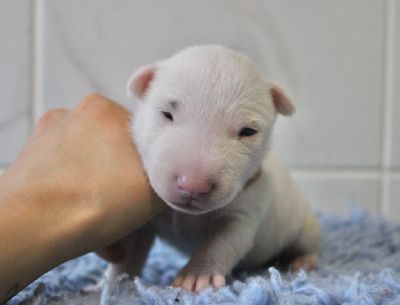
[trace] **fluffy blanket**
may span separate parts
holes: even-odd
[[[229,304],[374,304],[400,304],[400,225],[391,224],[382,219],[374,219],[363,211],[355,210],[347,220],[334,216],[319,215],[323,225],[322,242],[322,249],[317,269],[309,273],[302,272],[296,273],[279,271],[272,267],[251,274],[243,273],[229,277],[227,286],[217,291],[209,288],[197,295],[168,286],[188,259],[162,242],[157,240],[141,277],[131,280],[123,277],[114,288],[106,286],[102,292],[88,292],[83,288],[96,284],[101,278],[107,264],[92,253],[68,262],[47,273],[11,300],[8,304],[100,304],[100,298],[103,304]]]

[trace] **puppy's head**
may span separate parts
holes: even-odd
[[[268,148],[270,135],[277,113],[288,115],[294,111],[293,104],[284,91],[274,84],[263,79],[252,62],[244,55],[222,47],[214,46],[200,46],[184,49],[169,59],[138,69],[131,77],[128,83],[128,93],[134,95],[140,100],[136,106],[133,128],[134,138],[152,186],[159,196],[174,209],[191,214],[200,214],[220,208],[228,204],[244,186],[246,182],[257,170]]]

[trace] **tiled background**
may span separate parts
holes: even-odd
[[[10,164],[32,130],[32,125],[45,110],[56,107],[72,107],[86,94],[95,91],[102,93],[129,107],[131,102],[125,97],[125,83],[131,72],[139,66],[168,56],[183,47],[194,44],[213,43],[226,45],[249,54],[268,78],[278,81],[291,93],[297,103],[297,112],[293,118],[280,118],[274,137],[275,146],[314,206],[319,210],[347,215],[349,202],[364,207],[376,215],[382,215],[395,220],[400,219],[400,1],[352,0],[321,1],[315,0],[218,0],[189,1],[185,0],[67,0],[0,0],[0,171]]]

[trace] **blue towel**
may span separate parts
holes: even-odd
[[[114,287],[105,286],[102,292],[87,292],[83,289],[98,282],[101,278],[106,267],[106,263],[92,253],[63,264],[43,276],[12,299],[8,304],[100,304],[101,297],[104,304],[177,304],[251,304],[255,305],[282,304],[400,304],[400,225],[393,224],[381,219],[373,219],[365,211],[353,210],[350,217],[346,219],[335,216],[319,215],[323,227],[321,251],[317,269],[309,273],[302,272],[296,273],[278,271],[272,267],[266,268],[250,273],[243,272],[234,276],[228,276],[228,285],[216,291],[209,287],[198,295],[168,286],[189,258],[157,239],[148,259],[142,277],[131,280],[123,276]]]

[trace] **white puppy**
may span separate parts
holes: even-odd
[[[278,113],[285,115],[293,114],[294,107],[290,99],[281,88],[263,78],[250,60],[240,53],[218,46],[197,46],[182,50],[171,58],[139,69],[132,76],[128,84],[128,92],[139,99],[134,112],[133,131],[135,141],[151,184],[156,192],[171,208],[143,228],[133,233],[121,242],[127,254],[122,263],[112,264],[108,272],[109,281],[121,274],[139,275],[155,236],[159,236],[190,255],[190,260],[172,284],[188,290],[199,291],[210,285],[221,288],[225,283],[225,275],[235,268],[256,268],[283,254],[289,254],[294,268],[313,267],[315,263],[319,237],[319,225],[311,209],[276,156],[269,150],[271,133]]]

